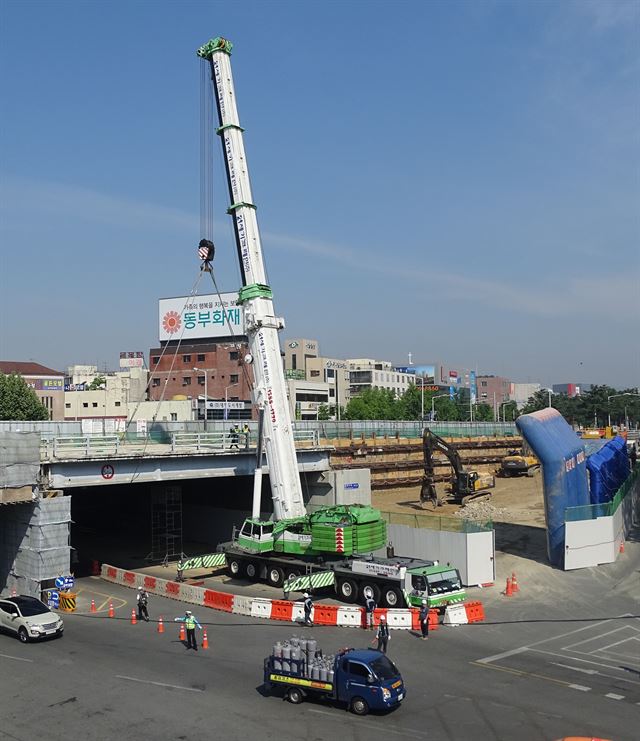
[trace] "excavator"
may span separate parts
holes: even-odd
[[[446,503],[465,505],[472,500],[491,496],[491,489],[495,487],[495,479],[494,475],[465,470],[456,448],[434,433],[426,427],[423,434],[424,468],[424,476],[420,496],[422,507],[429,506],[433,509]],[[450,480],[450,495],[444,498],[438,497],[435,484],[434,459],[434,453],[441,453],[447,458],[453,470],[453,475]]]
[[[531,477],[535,476],[541,469],[541,465],[536,456],[524,449],[519,450],[516,449],[508,451],[507,455],[502,459],[498,473],[500,476],[507,477],[525,475]]]

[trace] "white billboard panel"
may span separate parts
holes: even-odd
[[[237,293],[224,293],[219,296],[215,294],[190,297],[159,299],[159,341],[180,340],[187,342],[192,339],[227,337],[245,334],[244,309],[237,304]]]

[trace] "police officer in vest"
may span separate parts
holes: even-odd
[[[186,610],[184,617],[176,617],[173,621],[179,622],[183,622],[185,625],[187,637],[187,649],[192,648],[197,651],[198,650],[195,635],[195,630],[196,626],[202,631],[202,627],[197,619],[190,610]]]

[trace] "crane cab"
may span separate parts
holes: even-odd
[[[259,519],[247,518],[244,522],[235,539],[237,545],[241,548],[247,551],[257,553],[265,552],[274,550],[274,523],[270,521],[264,521]]]

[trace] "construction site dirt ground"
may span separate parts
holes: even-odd
[[[457,504],[448,503],[438,507],[434,510],[427,506],[423,508],[420,501],[420,486],[405,487],[393,489],[373,490],[371,503],[382,511],[409,514],[420,514],[437,517],[465,517],[482,520],[490,519],[497,523],[509,523],[538,528],[545,528],[545,522],[542,485],[542,477],[539,473],[533,477],[524,476],[507,478],[496,478],[496,485],[490,498],[473,501],[463,507]],[[437,488],[439,497],[446,497],[448,485],[438,483]]]

